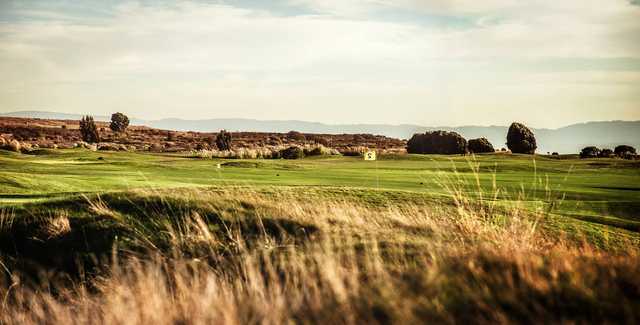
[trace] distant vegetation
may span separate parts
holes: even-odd
[[[618,157],[634,156],[637,154],[636,150],[634,147],[627,145],[618,145],[614,150],[615,155],[620,156]]]
[[[616,156],[620,158],[631,159],[635,159],[637,156],[635,148],[627,145],[619,145],[613,150],[605,148],[606,149],[600,149],[594,146],[589,146],[582,149],[579,155],[582,159],[589,158],[611,158]]]
[[[111,118],[110,127],[111,130],[116,133],[124,133],[128,127],[130,122],[128,117],[122,113],[118,112],[113,114],[112,114]]]
[[[465,154],[467,151],[467,141],[457,133],[444,131],[436,131],[432,132],[427,132],[423,134],[415,134],[407,143],[407,152],[415,154]]]
[[[417,134],[407,141],[369,134],[306,134],[296,131],[281,133],[231,132],[224,130],[217,133],[202,133],[152,129],[142,126],[129,126],[129,119],[124,113],[113,113],[110,123],[97,122],[90,116],[84,116],[80,121],[60,121],[14,118],[0,118],[0,147],[11,151],[28,153],[38,149],[79,148],[101,151],[126,151],[181,152],[193,157],[249,159],[256,158],[269,159],[282,158],[283,151],[293,146],[302,150],[304,156],[329,155],[362,156],[366,151],[374,150],[381,154],[458,154],[495,152],[496,149],[488,139],[483,137],[467,141],[459,133],[444,131],[436,131]],[[533,133],[524,125],[514,122],[506,136],[508,146],[516,153],[535,153],[537,141]],[[638,156],[633,146],[622,145],[613,150],[586,147],[580,154],[583,158],[595,157],[600,158],[618,157],[635,160]]]
[[[491,153],[495,152],[495,150],[492,144],[490,143],[488,139],[484,138],[479,138],[477,139],[472,139],[468,141],[468,148],[470,152],[475,153]]]
[[[79,127],[81,135],[83,141],[90,143],[96,143],[100,142],[100,138],[98,130],[92,116],[84,116],[80,121]]]
[[[508,131],[507,138],[507,145],[509,149],[512,153],[529,154],[534,154],[537,148],[537,145],[535,137],[532,131],[524,125],[516,122],[513,122]]]
[[[221,130],[217,135],[215,139],[216,147],[217,145],[218,150],[223,150],[221,151],[230,150],[232,147],[232,135],[231,133],[226,131],[227,130]]]

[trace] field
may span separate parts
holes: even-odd
[[[4,298],[0,323],[97,323],[166,323],[407,322],[571,322],[576,321],[635,322],[640,320],[640,212],[640,166],[637,161],[501,154],[469,156],[383,155],[376,161],[364,161],[359,157],[315,157],[298,160],[250,160],[198,159],[177,153],[94,152],[80,148],[19,154],[0,150],[0,247],[4,278],[0,291]]]

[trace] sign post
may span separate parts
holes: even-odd
[[[367,161],[375,161],[376,168],[376,188],[379,189],[379,184],[378,165],[377,160],[376,151],[370,150],[364,153],[364,160]]]
[[[364,155],[364,160],[369,161],[373,161],[377,160],[376,157],[376,152],[374,151],[366,151]]]

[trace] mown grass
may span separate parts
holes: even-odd
[[[446,196],[450,194],[440,184],[443,178],[466,184],[465,193],[469,196],[478,196],[480,190],[488,193],[499,187],[504,198],[526,203],[533,209],[552,204],[554,213],[572,218],[635,229],[640,207],[640,166],[638,162],[615,159],[588,160],[496,154],[473,157],[447,156],[383,156],[378,162],[367,162],[355,157],[314,158],[295,161],[273,160],[198,160],[176,155],[141,153],[93,152],[82,150],[56,150],[40,155],[23,155],[0,151],[0,204],[11,205],[68,197],[80,193],[98,193],[145,188],[181,188],[219,186],[246,186],[257,187],[286,186],[340,188],[361,191],[365,195],[385,197],[400,192],[409,192],[408,196]]]

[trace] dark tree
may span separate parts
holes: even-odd
[[[590,146],[583,148],[580,153],[580,158],[584,158],[582,159],[589,158],[596,158],[600,156],[601,154],[601,150],[594,146]]]
[[[508,131],[507,138],[507,146],[513,153],[528,154],[534,154],[537,147],[536,140],[534,135],[532,131],[524,125],[519,123],[513,122]]]
[[[126,131],[126,130],[129,125],[129,118],[125,115],[122,113],[118,112],[113,114],[112,114],[111,118],[110,129],[114,132],[118,133],[122,133]]]
[[[215,141],[218,150],[230,150],[232,145],[232,137],[231,133],[226,131],[227,130],[221,130],[217,135]]]
[[[439,131],[435,131],[433,132],[427,132],[424,134],[414,134],[412,138],[407,143],[407,153],[424,154],[465,154],[467,151],[467,141],[462,136],[455,132]]]
[[[472,139],[468,141],[468,148],[470,152],[477,153],[491,153],[495,152],[495,150],[492,144],[485,138],[479,138],[477,139]]]
[[[634,155],[636,154],[636,150],[634,147],[627,145],[620,145],[616,147],[615,146],[614,152],[616,156],[623,157],[630,155]]]
[[[96,143],[100,142],[100,139],[97,127],[92,116],[84,116],[80,121],[80,131],[83,141],[90,143]]]
[[[610,149],[602,149],[600,152],[599,157],[604,158],[610,158],[615,156],[614,153],[614,151]]]

